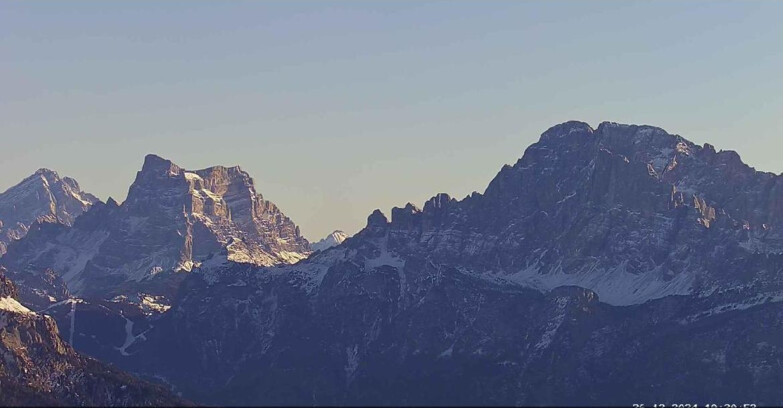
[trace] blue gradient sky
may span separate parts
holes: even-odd
[[[655,125],[699,143],[708,141],[718,148],[738,150],[746,162],[762,170],[781,172],[783,93],[783,2],[525,2],[234,2],[0,2],[0,191],[43,166],[77,178],[85,189],[103,198],[123,199],[146,153],[155,152],[187,168],[239,164],[255,178],[260,191],[294,219],[308,238],[316,239],[337,228],[355,233],[375,207],[384,210],[410,201],[418,205],[435,193],[446,192],[461,198],[474,190],[481,192],[504,163],[513,163],[548,126],[571,119],[584,120],[595,126],[602,120]]]

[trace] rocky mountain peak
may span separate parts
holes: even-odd
[[[39,168],[39,169],[35,171],[33,175],[42,175],[48,178],[59,178],[59,176],[56,171],[46,168]]]
[[[542,134],[539,141],[547,141],[560,139],[567,136],[577,134],[590,134],[594,131],[590,125],[584,122],[576,121],[569,121],[551,127]]]
[[[164,158],[155,154],[147,154],[144,159],[143,165],[141,171],[141,172],[146,173],[159,173],[162,171],[175,173],[179,173],[181,169],[177,166],[170,160]]]
[[[10,242],[24,237],[31,226],[37,222],[61,223],[67,225],[71,225],[77,217],[99,201],[96,197],[81,190],[80,186],[74,179],[67,177],[61,178],[58,173],[52,170],[41,168],[14,186],[0,194],[0,255],[4,254],[7,246]]]
[[[715,147],[707,142],[701,147],[679,135],[667,133],[663,128],[653,126],[624,124],[604,121],[594,130],[585,122],[570,121],[552,127],[542,134],[539,142],[531,146],[532,149],[549,148],[559,148],[579,145],[583,148],[588,148],[589,154],[596,154],[600,151],[621,155],[631,161],[637,161],[652,165],[659,173],[677,156],[690,158],[711,166],[720,165],[728,165],[740,171],[754,170],[743,162],[736,152],[728,150],[716,151]],[[563,149],[554,151],[562,156]]]
[[[457,201],[453,199],[446,193],[439,193],[427,201],[424,206],[424,210],[425,212],[438,210],[446,208],[450,203]]]
[[[238,166],[228,167],[219,165],[199,170],[186,170],[169,160],[153,154],[148,154],[145,158],[144,163],[129,191],[127,202],[146,202],[156,197],[184,201],[189,201],[189,197],[194,195],[198,196],[201,192],[208,191],[207,196],[211,194],[221,197],[230,191],[235,194],[243,194],[251,199],[262,198],[256,191],[252,178]],[[171,204],[183,204],[180,202],[172,202]]]
[[[367,229],[380,228],[385,228],[388,224],[388,220],[387,218],[380,209],[376,209],[368,216],[367,225]]]
[[[392,221],[391,221],[394,226],[405,226],[413,221],[417,215],[421,213],[421,211],[418,207],[411,203],[407,203],[403,208],[396,207],[392,208],[391,212],[392,216]]]
[[[311,244],[311,248],[315,251],[321,250],[322,251],[329,248],[339,245],[343,242],[348,238],[348,234],[340,230],[336,230],[330,234],[326,237],[317,242]]]

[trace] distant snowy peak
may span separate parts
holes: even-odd
[[[24,237],[32,224],[39,221],[72,225],[76,218],[100,200],[91,194],[82,191],[77,181],[68,177],[60,177],[57,172],[42,168],[6,191],[0,194],[0,256],[5,252],[7,244],[14,240]]]
[[[315,243],[311,244],[311,248],[315,251],[322,251],[329,248],[339,245],[349,237],[344,231],[336,230],[330,234],[326,237]]]

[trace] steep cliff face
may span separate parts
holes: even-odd
[[[5,271],[0,268],[0,353],[3,357],[0,363],[0,380],[2,384],[0,391],[0,405],[43,405],[140,406],[182,405],[187,402],[174,396],[164,389],[139,380],[96,361],[79,355],[65,342],[60,338],[57,326],[53,318],[33,312],[16,301],[17,292],[12,282],[3,275]]]
[[[301,235],[297,226],[274,205],[256,192],[252,179],[238,167],[227,168],[220,166],[191,172],[157,156],[148,155],[129,192],[127,200],[120,205],[111,199],[105,204],[100,204],[77,220],[72,227],[42,224],[33,226],[26,239],[13,244],[0,262],[26,282],[29,278],[25,274],[35,275],[48,270],[61,277],[71,294],[83,297],[111,298],[116,295],[137,295],[139,291],[155,295],[172,296],[183,276],[177,272],[189,271],[207,255],[226,248],[232,261],[265,266],[299,261],[309,253],[309,244]]]
[[[0,194],[0,257],[5,253],[7,245],[12,241],[24,237],[32,224],[39,222],[58,223],[71,226],[76,218],[99,200],[92,195],[81,190],[76,180],[68,177],[61,178],[56,172],[48,169],[40,169],[32,175],[15,186]]]
[[[476,193],[460,201],[440,193],[419,209],[412,204],[392,210],[390,221],[380,210],[370,215],[366,228],[339,246],[322,251],[295,265],[267,268],[231,263],[226,254],[212,257],[187,278],[172,309],[161,318],[131,359],[119,363],[136,371],[161,373],[176,387],[199,401],[222,404],[326,404],[629,405],[635,401],[712,399],[780,404],[783,394],[775,384],[783,379],[780,367],[783,306],[783,249],[780,243],[779,176],[755,171],[742,163],[734,152],[716,152],[708,145],[700,147],[658,128],[603,123],[596,129],[577,121],[548,129],[514,166],[505,166],[483,194]]]

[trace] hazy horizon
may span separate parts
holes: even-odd
[[[0,189],[4,191],[43,166],[78,180],[83,189],[105,200],[110,196],[122,202],[146,154],[155,153],[187,169],[239,165],[254,178],[258,191],[281,208],[312,242],[337,229],[355,234],[375,207],[385,211],[409,202],[419,205],[440,191],[458,198],[483,190],[503,165],[515,162],[547,127],[570,120],[582,120],[594,127],[603,121],[657,126],[699,144],[709,142],[719,149],[737,151],[749,166],[776,173],[783,171],[779,156],[783,85],[777,78],[783,67],[778,19],[783,7],[779,2],[736,2],[650,3],[612,2],[514,2],[341,3],[207,2],[126,3],[3,2],[0,7]]]

